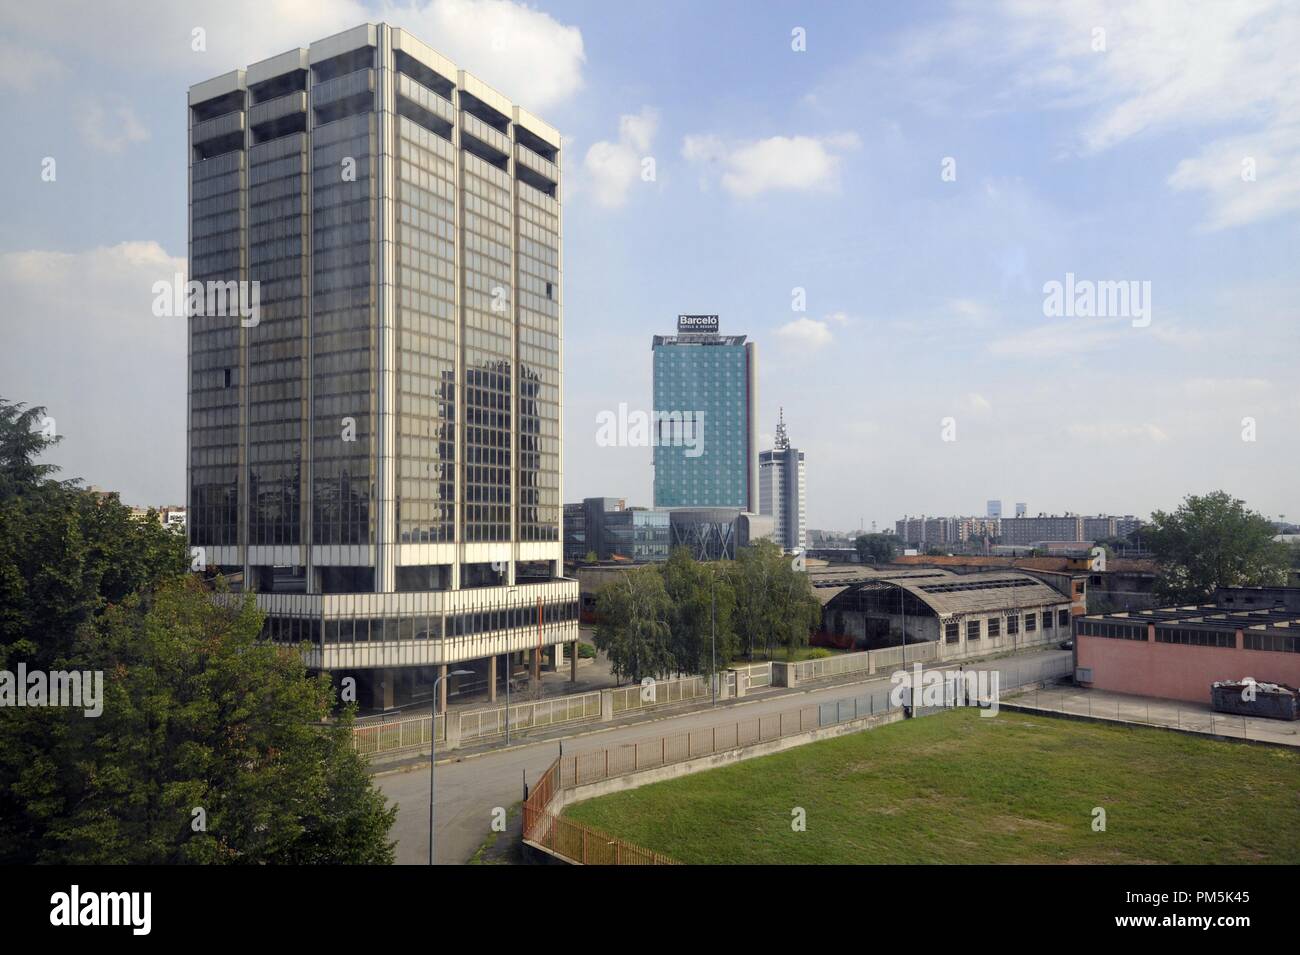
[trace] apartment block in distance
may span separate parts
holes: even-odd
[[[192,315],[189,325],[189,535],[204,564],[242,580],[269,615],[266,635],[275,641],[309,641],[311,667],[359,676],[380,708],[428,691],[433,677],[453,664],[476,672],[451,684],[454,690],[485,685],[491,695],[504,675],[503,656],[534,665],[545,648],[558,665],[564,643],[577,641],[577,582],[563,578],[561,537],[562,297],[560,136],[558,131],[398,27],[366,24],[192,86],[189,92],[189,256],[191,281],[259,283],[260,314],[254,323],[240,316]]]
[[[756,392],[756,346],[743,335],[720,335],[717,315],[678,315],[678,335],[652,337],[654,508],[731,508],[755,514],[758,510],[758,491],[755,422]]]
[[[1019,516],[1012,518],[1003,518],[1000,523],[1001,543],[1005,545],[1030,545],[1042,541],[1055,541],[1078,542],[1085,540],[1083,518],[1074,515],[1025,517]]]

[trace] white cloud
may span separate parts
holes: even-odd
[[[0,32],[19,38],[25,48],[36,48],[41,59],[53,62],[55,54],[48,45],[53,37],[89,58],[105,59],[137,69],[183,70],[191,83],[283,52],[364,23],[384,21],[408,31],[526,108],[540,111],[564,101],[582,88],[585,53],[581,31],[525,4],[504,0],[382,0],[376,7],[353,0],[202,0],[183,4],[170,0],[134,0],[130,4],[86,3],[79,0],[45,0],[40,4],[7,4],[0,8]],[[206,52],[193,51],[190,38],[197,27],[206,31]],[[13,66],[0,66],[0,78]]]
[[[1100,153],[1143,135],[1173,130],[1235,127],[1231,133],[1211,135],[1195,155],[1182,159],[1167,179],[1171,189],[1203,191],[1210,201],[1207,228],[1229,228],[1300,209],[1300,57],[1300,6],[1286,0],[1227,3],[1209,0],[1170,3],[1163,0],[1079,0],[1066,4],[1004,0],[998,8],[976,3],[938,28],[916,33],[897,55],[898,65],[928,82],[938,65],[950,76],[954,60],[973,62],[1008,78],[1001,105],[1014,108],[1022,102],[1080,111],[1083,119],[1077,133],[1077,149],[1084,154]],[[1242,181],[1242,159],[1256,159],[1257,181]],[[1093,49],[1096,29],[1104,30],[1104,52]]]
[[[597,203],[607,208],[620,208],[625,204],[630,187],[641,178],[643,160],[650,149],[658,126],[658,112],[647,105],[637,114],[622,115],[619,125],[619,138],[618,142],[602,141],[594,143],[588,150],[584,159],[584,169]]]
[[[540,111],[568,99],[582,87],[585,53],[582,33],[578,27],[564,25],[545,12],[508,0],[414,0],[403,3],[387,0],[381,18],[414,34],[519,104]]]
[[[96,97],[85,102],[79,109],[78,126],[83,137],[90,146],[103,152],[117,154],[129,145],[148,140],[150,135],[129,104],[115,98],[111,99]]]
[[[777,329],[775,334],[779,341],[790,347],[815,350],[829,344],[833,337],[827,322],[815,320],[807,317],[802,317],[786,324]]]
[[[63,468],[62,476],[121,490],[127,503],[177,503],[184,499],[186,328],[184,317],[158,318],[152,313],[153,283],[186,273],[185,258],[169,255],[157,242],[141,240],[71,252],[33,250],[0,254],[0,284],[6,295],[5,348],[0,349],[0,374],[5,398],[46,406],[64,440],[48,457]]]
[[[823,137],[795,136],[777,136],[759,140],[728,143],[714,135],[689,135],[683,139],[682,156],[690,162],[720,167],[721,185],[729,192],[741,198],[750,198],[771,190],[834,191],[839,188],[839,172],[844,152],[859,148],[859,141],[855,134],[846,133]]]
[[[988,398],[978,393],[972,392],[965,395],[961,402],[961,406],[964,411],[974,415],[984,415],[990,413],[993,407],[991,402]]]

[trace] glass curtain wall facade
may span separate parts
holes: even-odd
[[[653,424],[654,508],[701,507],[731,507],[757,513],[757,458],[755,445],[756,361],[755,345],[744,337],[709,334],[680,334],[676,336],[654,336],[652,343],[654,420]]]
[[[452,662],[576,639],[576,582],[563,580],[561,539],[562,289],[559,133],[399,28],[367,24],[193,86],[190,90],[190,279],[255,285],[256,316],[197,314],[189,318],[189,534],[203,564],[241,579],[272,614],[268,636],[310,640],[316,665],[397,666]],[[349,618],[350,595],[366,595],[363,620]]]

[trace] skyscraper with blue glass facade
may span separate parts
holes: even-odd
[[[731,507],[757,513],[757,460],[755,444],[756,346],[743,335],[718,334],[716,316],[679,316],[677,335],[653,337],[653,420],[654,506],[658,508],[699,507]]]

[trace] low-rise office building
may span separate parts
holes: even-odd
[[[1079,617],[1075,623],[1076,682],[1083,686],[1122,693],[1210,704],[1212,686],[1215,681],[1237,681],[1247,677],[1263,682],[1300,686],[1300,595],[1264,606],[1239,607],[1251,588],[1235,588],[1219,596],[1233,596],[1233,600],[1191,606],[1173,607]]]
[[[639,507],[627,507],[623,498],[585,498],[582,504],[565,504],[565,561],[572,563],[584,561],[593,556],[599,561],[620,560],[642,563],[668,560],[670,545],[669,512]]]

